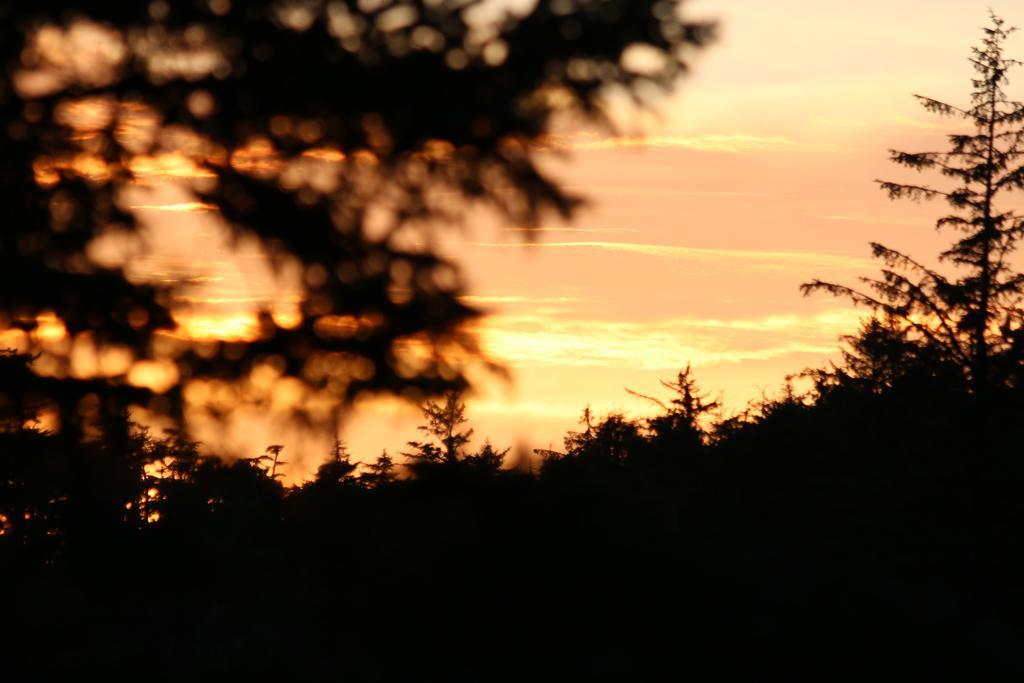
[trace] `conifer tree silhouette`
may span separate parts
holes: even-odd
[[[476,453],[465,456],[464,461],[486,472],[496,472],[501,469],[509,452],[509,448],[498,450],[492,443],[490,439],[486,439],[484,443]]]
[[[672,391],[673,395],[666,403],[655,397],[626,389],[629,394],[651,402],[663,409],[663,414],[646,421],[655,441],[668,449],[687,448],[691,449],[701,444],[706,437],[705,425],[701,422],[721,408],[720,400],[712,400],[709,395],[702,391],[694,377],[691,365],[687,364],[686,368],[678,373],[674,381],[661,380],[662,386]]]
[[[327,462],[319,466],[316,475],[316,480],[323,482],[340,483],[349,479],[358,466],[351,462],[351,456],[344,441],[336,439]]]
[[[816,280],[801,286],[805,294],[820,290],[847,297],[874,310],[884,318],[898,321],[908,339],[940,351],[946,360],[960,365],[976,396],[985,396],[992,381],[992,359],[1016,347],[1015,341],[1024,322],[1021,305],[1024,294],[1024,276],[1013,268],[1009,260],[1024,232],[1024,218],[998,204],[1008,192],[1024,187],[1024,103],[1010,99],[1004,91],[1010,70],[1021,63],[1004,55],[1004,42],[1014,30],[992,12],[989,26],[984,29],[981,44],[972,48],[970,60],[975,71],[969,106],[960,107],[924,96],[915,96],[929,112],[962,119],[974,126],[974,132],[950,135],[948,151],[926,152],[891,151],[891,159],[897,164],[921,171],[933,170],[960,183],[954,188],[940,189],[925,185],[878,181],[892,199],[943,199],[954,211],[938,220],[937,227],[955,229],[963,235],[939,256],[942,261],[953,264],[960,274],[948,276],[899,251],[875,242],[871,244],[874,256],[886,264],[879,278],[861,278],[867,290]]]
[[[596,418],[588,404],[578,422],[585,428],[579,432],[568,431],[564,439],[565,452],[544,451],[539,453],[551,460],[562,458],[604,465],[620,465],[626,462],[632,454],[639,452],[643,448],[644,440],[641,434],[641,424],[616,411],[601,418]]]
[[[1005,206],[1006,194],[1024,188],[1024,103],[1007,97],[1008,71],[1022,63],[1004,55],[1004,42],[1015,31],[991,10],[980,44],[971,48],[970,60],[975,72],[969,106],[961,107],[924,96],[915,96],[928,111],[972,123],[973,133],[950,135],[948,151],[910,153],[891,149],[891,159],[898,164],[919,171],[933,170],[959,183],[949,190],[923,185],[878,181],[892,199],[943,199],[954,211],[938,220],[937,229],[954,228],[963,235],[939,255],[941,261],[953,264],[958,274],[948,276],[895,249],[872,242],[873,254],[886,264],[880,278],[861,278],[871,291],[815,280],[802,286],[804,294],[820,290],[847,297],[874,310],[880,320],[863,326],[847,354],[848,370],[875,378],[923,369],[944,382],[936,388],[949,389],[942,369],[950,363],[957,367],[974,400],[966,420],[972,435],[969,479],[971,540],[966,565],[973,595],[979,604],[988,602],[990,513],[988,501],[997,452],[993,445],[993,389],[1006,390],[1008,381],[1019,375],[1022,328],[1024,324],[1024,277],[1009,261],[1024,233],[1024,218]]]
[[[386,485],[394,480],[394,460],[384,449],[375,461],[365,466],[365,471],[359,475],[359,482],[369,487],[374,487]]]
[[[462,450],[472,437],[473,429],[460,431],[460,427],[469,421],[465,416],[466,408],[459,392],[449,391],[438,401],[428,401],[420,408],[427,423],[417,428],[434,439],[437,443],[409,441],[415,451],[405,454],[416,459],[428,462],[456,463],[460,458]]]

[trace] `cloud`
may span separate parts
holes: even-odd
[[[554,304],[577,303],[584,300],[576,297],[564,297],[560,296],[552,297],[541,297],[510,295],[467,295],[459,297],[461,301],[472,304],[484,305],[491,304],[522,304],[539,305]]]
[[[548,136],[540,145],[540,149],[558,151],[592,151],[645,148],[669,149],[736,154],[779,151],[833,151],[840,148],[836,145],[803,143],[781,136],[763,136],[744,134],[714,134],[694,136],[624,136],[602,137],[590,134]]]
[[[660,197],[664,196],[683,197],[715,197],[733,199],[776,199],[788,196],[783,194],[754,191],[702,190],[683,189],[674,187],[656,187],[628,185],[590,184],[588,185],[567,185],[566,189],[574,192],[587,193],[597,196],[612,194],[630,196],[653,196]]]
[[[575,420],[581,414],[581,407],[574,403],[537,400],[509,400],[479,399],[470,397],[466,403],[471,416],[485,416],[503,419],[514,418],[536,420],[566,419]]]
[[[218,208],[214,205],[201,202],[182,202],[180,203],[137,205],[131,205],[130,208],[136,210],[147,210],[171,212],[181,213],[204,212],[214,211]]]
[[[893,115],[888,117],[888,121],[897,126],[906,129],[929,132],[954,133],[963,128],[965,126],[954,121],[944,120],[939,119],[933,120],[923,120],[904,115]]]
[[[726,363],[768,360],[800,354],[828,355],[837,351],[839,336],[855,331],[863,313],[851,309],[827,310],[812,314],[792,314],[736,319],[682,317],[644,322],[623,322],[590,319],[568,320],[556,314],[494,315],[480,323],[479,332],[484,347],[488,353],[513,367],[616,367],[643,370],[674,370],[691,363],[704,367]]]
[[[302,297],[298,295],[277,295],[271,298],[265,295],[241,296],[232,297],[228,296],[198,296],[178,295],[173,298],[175,302],[192,305],[221,306],[235,304],[247,304],[254,308],[267,306],[276,303],[301,303]]]
[[[873,269],[876,265],[870,260],[847,255],[816,252],[704,248],[643,243],[588,241],[567,242],[515,243],[485,242],[451,242],[447,244],[483,248],[506,249],[568,250],[573,249],[583,249],[618,252],[684,261],[711,262],[732,267],[744,267],[760,270],[789,270],[797,266],[803,269],[810,267],[855,270]]]
[[[898,225],[921,225],[923,221],[917,220],[901,220],[880,218],[861,216],[839,215],[826,215],[821,217],[826,220],[875,224]]]
[[[533,234],[538,233],[640,233],[641,231],[637,229],[617,228],[588,228],[566,227],[515,227],[507,229],[509,232]]]
[[[131,158],[128,163],[128,168],[135,177],[136,182],[148,182],[172,178],[187,179],[215,179],[217,176],[215,172],[201,165],[199,161],[179,151],[175,151],[152,155],[138,155]]]

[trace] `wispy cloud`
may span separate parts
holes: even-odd
[[[591,185],[566,185],[567,190],[599,196],[611,194],[627,196],[676,197],[710,197],[730,199],[751,199],[756,200],[785,198],[784,194],[756,191],[706,190],[683,189],[676,187],[653,187],[633,185],[589,184]]]
[[[136,210],[145,210],[184,213],[213,211],[217,209],[215,205],[199,202],[183,202],[179,203],[159,204],[137,205],[133,205],[129,208]]]
[[[577,303],[583,300],[576,297],[541,297],[510,295],[467,295],[458,298],[462,301],[468,303],[481,305],[494,304],[522,304],[539,305],[554,304]]]
[[[234,297],[226,296],[201,296],[179,295],[174,297],[174,301],[185,304],[207,306],[222,306],[236,304],[250,305],[254,308],[283,303],[301,303],[302,297],[298,295],[289,295],[279,294],[270,299],[267,295],[239,296]]]
[[[931,120],[918,119],[910,116],[902,115],[894,115],[887,118],[891,123],[901,128],[919,131],[931,132],[952,133],[963,128],[963,125],[952,121],[939,119]]]
[[[900,220],[888,218],[881,218],[865,216],[847,215],[826,215],[821,218],[834,221],[892,225],[919,225],[923,222],[919,220]]]
[[[862,270],[873,268],[874,264],[869,260],[849,255],[815,252],[705,248],[643,243],[592,241],[573,241],[568,242],[516,243],[488,242],[452,242],[448,244],[495,249],[574,250],[596,250],[626,253],[661,258],[701,262],[713,262],[734,267],[744,267],[762,270],[788,270],[798,266],[804,269],[809,266],[837,269]]]
[[[577,135],[550,136],[541,144],[540,148],[561,151],[591,151],[638,148],[676,149],[703,152],[713,152],[735,154],[757,152],[786,151],[833,151],[837,149],[837,145],[813,144],[799,142],[783,136],[762,136],[746,134],[715,134],[692,136],[620,136],[602,137],[591,134],[575,134]]]
[[[521,316],[505,315],[492,316],[482,323],[479,330],[483,344],[489,353],[514,367],[618,367],[651,370],[677,369],[691,362],[699,366],[767,360],[801,354],[827,355],[836,352],[839,337],[855,330],[862,313],[851,308],[801,315],[793,314],[741,319],[728,319],[684,317],[646,322],[620,322],[608,320],[568,320],[561,316],[535,313]]]
[[[578,233],[588,234],[593,233],[605,233],[609,234],[618,233],[640,233],[641,231],[637,229],[619,228],[597,228],[575,227],[514,227],[508,229],[508,232],[532,234],[549,233],[565,233],[569,234]]]
[[[467,403],[471,415],[478,416],[488,416],[507,420],[509,417],[526,418],[531,420],[570,419],[578,418],[581,412],[580,406],[574,403],[537,400],[497,400],[475,399],[470,397]]]

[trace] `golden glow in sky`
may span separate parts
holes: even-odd
[[[641,116],[628,102],[614,102],[611,112],[619,127],[615,134],[575,129],[570,121],[546,141],[543,152],[549,171],[590,202],[572,223],[543,224],[528,241],[521,227],[498,224],[492,216],[471,214],[466,229],[442,232],[441,248],[461,265],[469,282],[469,301],[491,312],[478,329],[485,350],[510,370],[511,381],[483,377],[467,411],[477,437],[515,448],[557,448],[586,404],[599,414],[614,410],[647,415],[652,407],[623,389],[651,392],[690,362],[703,388],[722,395],[729,411],[780,387],[787,375],[836,359],[839,336],[855,331],[860,312],[823,295],[801,298],[798,285],[816,277],[851,283],[876,271],[867,242],[878,240],[928,259],[946,240],[931,228],[942,206],[890,203],[872,180],[909,177],[887,161],[887,149],[927,150],[956,128],[917,107],[912,92],[962,103],[970,88],[967,56],[991,3],[966,0],[865,0],[855,3],[796,0],[708,0],[689,3],[692,14],[720,21],[720,40],[694,60],[693,71],[675,95]],[[297,311],[297,272],[270,269],[257,249],[229,244],[215,212],[173,183],[200,177],[186,159],[164,156],[137,160],[134,171],[154,181],[132,189],[126,201],[151,230],[148,255],[132,257],[135,276],[189,282],[177,320],[186,333],[203,338],[242,339],[253,336],[256,308],[267,305],[282,322]],[[330,435],[310,436],[281,418],[259,418],[264,430],[252,429],[253,416],[245,412],[225,427],[197,425],[198,437],[215,447],[252,455],[271,443],[285,444],[296,477],[311,470],[328,451]],[[383,447],[393,454],[417,435],[418,411],[391,399],[361,404],[345,418],[341,430],[357,459],[373,459]],[[228,160],[237,166],[275,163],[265,149]],[[322,149],[305,160],[311,163],[341,163],[345,157]],[[1024,10],[992,6],[1011,23],[1024,24]],[[118,260],[117,245],[98,245],[98,257]],[[1011,79],[1011,93],[1024,93],[1024,70]],[[48,163],[80,163],[84,173],[103,173],[83,159]],[[1024,59],[1024,41],[1016,37],[1009,47]]]

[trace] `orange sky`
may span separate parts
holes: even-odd
[[[500,445],[558,446],[588,402],[599,413],[612,410],[648,415],[650,406],[629,396],[623,387],[657,394],[659,383],[690,361],[706,389],[724,392],[725,405],[734,410],[781,385],[786,375],[836,358],[837,336],[855,330],[858,313],[844,301],[800,297],[798,284],[815,277],[848,281],[874,270],[867,243],[874,239],[928,258],[946,241],[930,227],[942,206],[890,202],[871,180],[908,177],[889,163],[885,151],[892,147],[922,150],[941,143],[951,124],[922,111],[910,95],[915,92],[962,103],[969,87],[968,51],[986,22],[986,2],[936,0],[838,2],[711,0],[690,4],[694,13],[721,20],[721,39],[695,62],[693,73],[672,99],[659,103],[656,115],[639,117],[626,106],[619,113],[623,134],[618,141],[566,134],[563,145],[572,155],[550,162],[567,184],[590,198],[590,206],[569,226],[550,224],[532,246],[510,230],[479,224],[447,245],[466,270],[477,301],[495,312],[484,334],[488,347],[514,371],[511,387],[493,386],[468,405],[478,435],[489,435]],[[415,434],[415,414],[366,410],[351,416],[344,432],[357,454],[371,454],[383,444],[395,449]],[[1009,44],[1024,55],[1024,40]],[[1015,81],[1024,92],[1024,71]]]
[[[617,138],[578,132],[568,123],[545,157],[549,170],[591,201],[572,224],[546,223],[535,243],[525,243],[521,232],[486,215],[473,215],[465,229],[445,232],[442,248],[465,268],[473,302],[493,312],[481,330],[486,349],[511,370],[512,381],[485,380],[469,402],[469,417],[478,437],[518,449],[557,447],[588,402],[598,414],[619,409],[634,415],[650,414],[650,406],[626,394],[625,387],[658,395],[659,382],[691,362],[703,387],[722,394],[730,411],[780,387],[786,375],[836,358],[837,336],[854,331],[858,314],[845,301],[800,297],[799,284],[815,277],[853,282],[857,275],[873,273],[867,241],[877,240],[928,259],[946,240],[930,227],[942,206],[889,202],[871,180],[908,178],[887,161],[886,149],[939,150],[951,125],[918,108],[911,92],[964,103],[971,78],[966,56],[986,19],[987,2],[967,0],[862,0],[856,3],[785,0],[691,1],[691,13],[721,21],[721,39],[694,61],[694,71],[674,96],[642,116],[623,102],[612,105],[621,128]],[[194,324],[206,325],[212,334],[245,335],[244,320],[226,315],[272,296],[283,313],[295,304],[295,294],[270,285],[272,277],[253,250],[234,251],[219,234],[215,215],[189,204],[190,196],[167,188],[132,200],[157,229],[153,257],[134,266],[164,278],[190,277],[195,288]],[[280,420],[243,414],[224,428],[199,428],[198,438],[236,453],[253,454],[272,442],[285,444],[296,477],[311,470],[328,451],[329,436],[306,436]],[[342,432],[357,458],[373,458],[384,446],[393,454],[416,435],[417,410],[391,401],[363,405],[346,417]],[[1024,23],[1014,6],[994,6],[1010,22]],[[1011,79],[1011,92],[1024,92],[1024,69]],[[1024,40],[1014,39],[1009,49],[1024,58]]]

